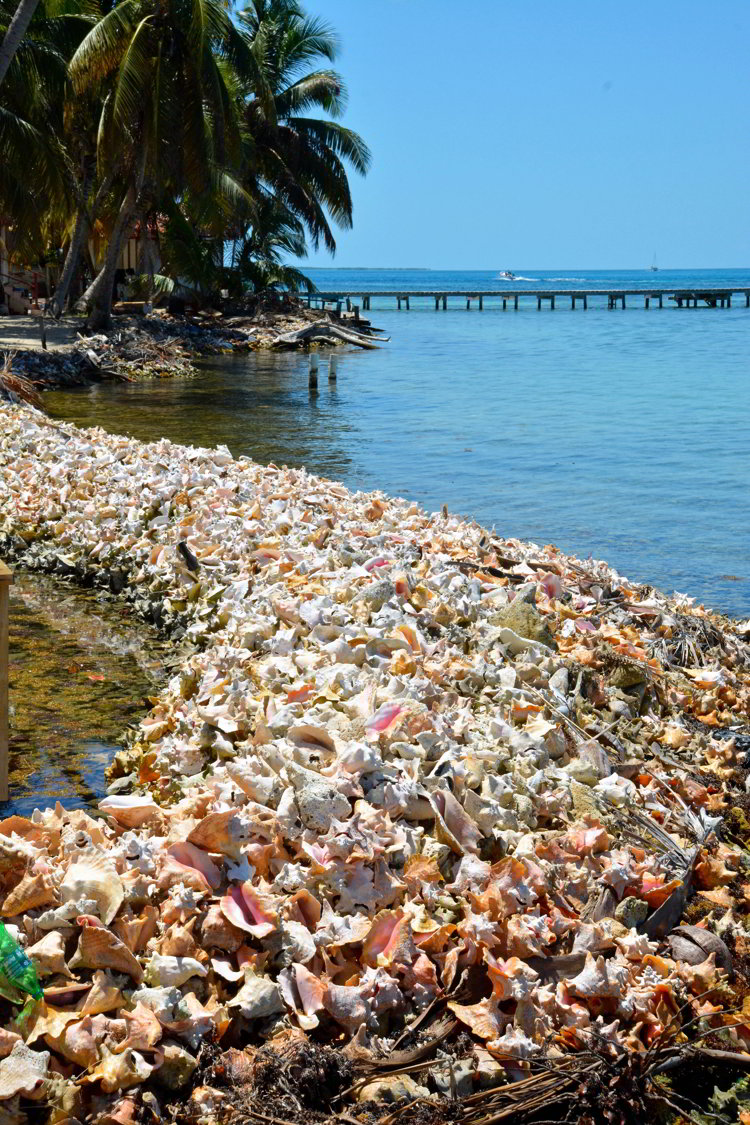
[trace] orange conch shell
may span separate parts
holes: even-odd
[[[6,897],[0,915],[10,917],[27,912],[41,906],[55,905],[59,904],[59,896],[52,880],[48,874],[40,873],[35,875],[27,874]]]
[[[220,812],[209,813],[188,836],[187,842],[210,853],[220,853],[237,861],[241,858],[242,847],[247,841],[247,828],[234,809]]]
[[[134,918],[118,917],[111,927],[131,952],[135,953],[142,952],[145,948],[148,941],[155,935],[158,912],[155,906],[147,905],[141,914]]]
[[[138,983],[142,981],[144,972],[141,966],[126,945],[111,931],[101,926],[85,924],[81,931],[78,948],[69,963],[71,968],[111,969],[128,974]]]

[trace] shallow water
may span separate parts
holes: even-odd
[[[163,645],[146,625],[132,618],[130,610],[120,603],[102,603],[93,592],[67,587],[43,576],[16,572],[10,599],[10,720],[9,775],[11,800],[2,807],[3,814],[29,815],[35,807],[46,808],[61,799],[69,808],[94,804],[106,791],[105,771],[120,746],[125,728],[141,719],[147,708],[145,696],[153,694],[163,675]]]
[[[517,312],[501,312],[497,303],[467,312],[456,298],[447,312],[435,312],[433,300],[413,301],[411,311],[394,312],[393,302],[375,298],[370,318],[393,338],[377,352],[339,352],[338,382],[329,386],[323,361],[318,394],[308,393],[306,356],[260,354],[211,362],[199,380],[101,386],[88,391],[47,394],[45,401],[52,415],[149,440],[164,435],[176,441],[205,445],[223,443],[262,462],[300,464],[357,488],[376,489],[416,498],[432,510],[442,505],[496,527],[501,534],[557,544],[561,549],[605,559],[632,579],[686,592],[727,613],[750,616],[750,563],[746,544],[750,515],[750,397],[747,356],[750,313],[739,300],[732,309],[645,309],[641,306],[609,311],[598,298],[586,312],[565,307],[537,312],[535,302]],[[513,288],[750,285],[750,271],[709,271],[687,274],[517,269],[531,280]],[[376,271],[310,271],[322,290],[441,289],[506,288],[494,272]]]

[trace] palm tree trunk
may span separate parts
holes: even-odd
[[[112,185],[115,173],[110,173],[102,182],[95,196],[89,212],[86,208],[89,190],[93,176],[93,169],[89,169],[86,173],[74,231],[52,305],[52,315],[58,320],[66,306],[68,295],[80,257],[86,236],[96,216],[99,206]]]
[[[135,214],[137,195],[135,188],[131,183],[128,189],[122,203],[110,237],[105,261],[100,273],[89,288],[93,296],[93,307],[88,323],[90,330],[99,331],[110,326],[115,273],[121,253],[123,240]]]
[[[12,59],[22,40],[37,6],[39,0],[20,0],[19,4],[4,37],[0,50],[0,84],[2,84]]]

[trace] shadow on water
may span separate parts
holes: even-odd
[[[9,653],[10,661],[10,800],[1,811],[29,815],[35,807],[45,808],[59,799],[69,807],[86,807],[102,797],[106,788],[105,771],[121,744],[126,727],[137,722],[147,710],[146,696],[153,694],[165,675],[166,646],[122,604],[101,601],[95,592],[68,588],[45,577],[17,572],[11,589]]]
[[[322,354],[318,393],[308,390],[308,361],[305,355],[262,352],[239,361],[236,357],[214,357],[204,364],[199,378],[120,384],[46,394],[44,403],[52,416],[68,418],[83,426],[96,426],[150,442],[162,436],[179,443],[207,446],[226,444],[235,456],[250,454],[257,461],[308,467],[310,471],[339,479],[351,472],[351,423],[339,409],[336,385],[327,383],[327,357]]]

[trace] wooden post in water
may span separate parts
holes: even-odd
[[[9,678],[9,587],[13,580],[12,572],[0,561],[0,801],[8,801],[8,763],[9,741],[8,696]]]

